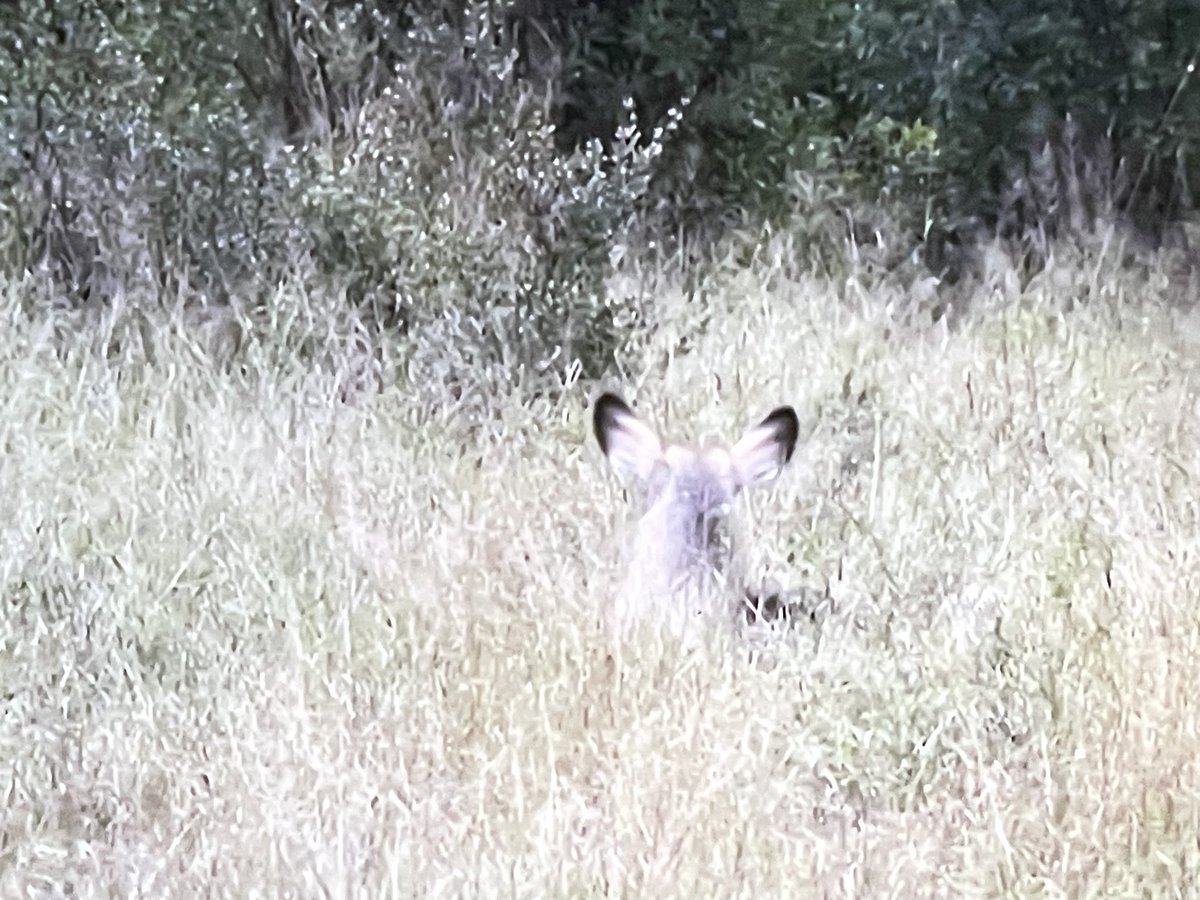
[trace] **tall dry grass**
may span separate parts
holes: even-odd
[[[913,310],[912,293],[860,272],[833,282],[796,271],[797,248],[778,235],[746,264],[716,263],[698,304],[658,283],[625,387],[680,438],[728,435],[780,402],[794,403],[804,423],[798,457],[777,485],[742,509],[755,571],[813,599],[791,631],[752,642],[724,633],[688,653],[651,633],[614,655],[601,613],[619,582],[629,511],[588,434],[588,384],[569,383],[555,396],[494,395],[487,410],[406,380],[407,363],[438,348],[394,348],[370,389],[346,392],[345,372],[358,371],[351,343],[314,367],[277,352],[228,361],[167,318],[81,330],[54,313],[26,313],[35,286],[18,280],[0,284],[0,358],[3,629],[0,633],[0,892],[8,896],[662,897],[1189,896],[1197,891],[1200,761],[1196,684],[1200,682],[1197,376],[1200,329],[1164,267],[1122,268],[1102,252],[1063,252],[1028,286],[994,260],[961,314],[933,323]]]

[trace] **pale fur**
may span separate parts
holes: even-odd
[[[620,398],[608,393],[596,400],[593,432],[617,475],[634,480],[641,487],[647,509],[640,520],[630,556],[628,577],[613,606],[613,624],[622,631],[646,619],[680,637],[692,631],[709,615],[732,616],[742,594],[731,566],[734,555],[726,520],[732,503],[743,488],[773,481],[793,455],[798,433],[798,419],[791,407],[779,407],[750,429],[731,448],[713,447],[701,450],[663,442],[655,431],[637,417]]]

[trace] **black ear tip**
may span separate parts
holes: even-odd
[[[799,420],[797,414],[791,406],[781,406],[772,411],[762,423],[774,429],[785,449],[784,462],[789,461],[793,453],[799,437]]]
[[[608,448],[607,433],[609,428],[614,424],[616,415],[622,412],[629,412],[628,407],[621,398],[610,392],[606,392],[595,401],[593,415],[593,432],[603,451],[607,453]]]

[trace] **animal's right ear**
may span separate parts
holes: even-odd
[[[789,405],[776,409],[758,424],[747,431],[730,452],[739,487],[768,482],[776,478],[792,456],[799,436],[799,423],[797,415]]]
[[[647,480],[657,464],[662,459],[663,449],[659,438],[648,426],[639,420],[625,403],[614,394],[606,393],[595,402],[593,418],[593,429],[600,447],[617,473],[623,477],[633,476],[643,481]]]

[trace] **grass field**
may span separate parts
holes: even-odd
[[[1027,286],[994,261],[952,317],[932,322],[905,290],[863,274],[834,282],[793,271],[788,241],[777,237],[744,268],[727,264],[708,281],[703,307],[660,285],[626,383],[570,383],[559,394],[457,397],[421,376],[439,346],[389,350],[377,386],[348,392],[353,350],[315,366],[264,349],[231,366],[190,331],[152,320],[81,328],[57,312],[29,314],[33,285],[0,282],[2,630],[0,634],[0,895],[38,897],[1077,897],[1186,897],[1200,892],[1200,497],[1200,328],[1194,286],[1161,265],[1123,269],[1100,252],[1065,252]],[[814,599],[791,631],[753,642],[720,630],[689,653],[648,632],[615,655],[604,624],[633,517],[590,436],[587,401],[602,387],[618,388],[651,419],[679,438],[728,438],[781,402],[801,413],[801,445],[786,475],[739,510],[752,571]]]

